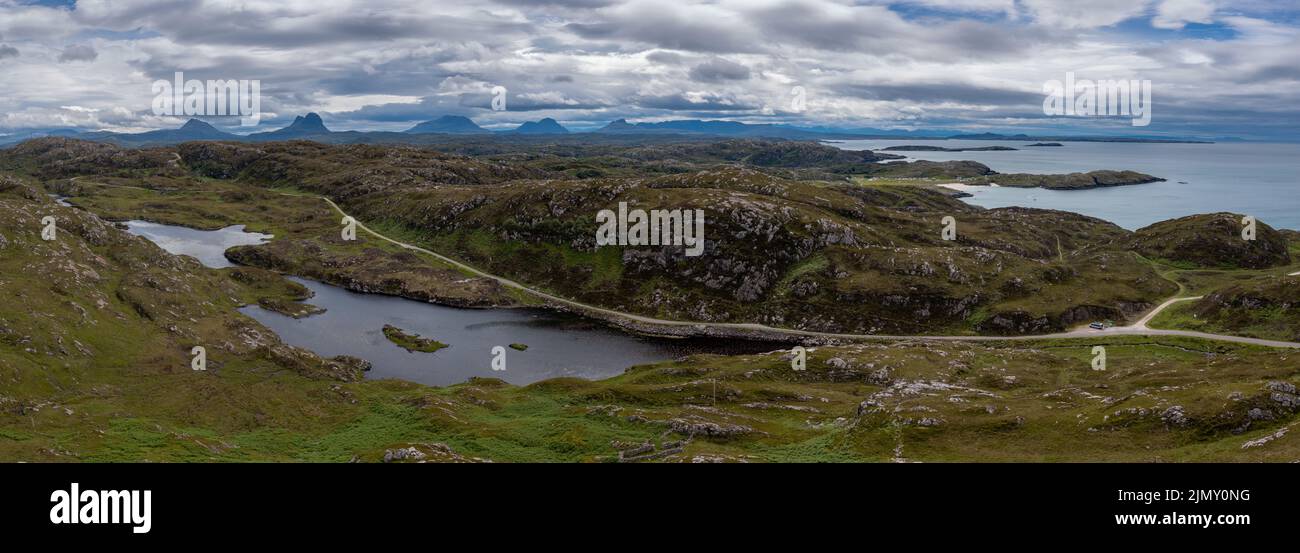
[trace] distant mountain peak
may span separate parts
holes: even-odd
[[[598,131],[618,131],[635,130],[637,127],[629,123],[624,118],[620,118],[611,122]]]
[[[197,119],[190,119],[179,129],[182,131],[202,131],[217,130],[214,126],[204,121]]]
[[[411,134],[428,134],[435,133],[458,134],[471,134],[488,133],[489,131],[479,126],[467,117],[454,115],[444,115],[435,119],[420,123],[404,132]]]
[[[525,122],[516,129],[515,132],[525,134],[564,134],[569,133],[569,130],[561,125],[552,118],[545,118],[535,122]]]
[[[281,129],[262,133],[257,133],[248,136],[262,140],[269,140],[285,138],[293,138],[332,133],[325,126],[320,116],[314,112],[301,116],[297,116],[289,126]]]
[[[304,132],[315,132],[326,133],[330,132],[324,125],[321,117],[316,113],[312,112],[305,115],[296,117],[294,121],[288,128]]]

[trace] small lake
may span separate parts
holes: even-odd
[[[1016,206],[1070,211],[1104,219],[1131,230],[1164,220],[1193,214],[1229,211],[1253,216],[1274,227],[1300,230],[1300,144],[1260,143],[1173,144],[1167,143],[1064,142],[1061,147],[1032,147],[1028,141],[980,140],[856,140],[828,142],[845,150],[879,149],[902,145],[929,145],[949,148],[1003,146],[1018,148],[1014,151],[981,151],[959,152],[905,151],[888,152],[916,159],[937,161],[968,160],[980,162],[1001,173],[1066,173],[1108,169],[1137,171],[1168,179],[1160,183],[1070,191],[1005,187],[971,187],[972,197],[962,199],[971,204],[990,208]]]
[[[539,309],[458,309],[390,296],[356,293],[330,285],[293,277],[316,295],[306,302],[327,309],[325,313],[298,320],[251,305],[240,310],[274,331],[287,343],[308,349],[322,356],[350,355],[366,359],[374,365],[367,378],[394,378],[438,386],[460,383],[474,376],[498,378],[519,385],[557,377],[604,378],[617,375],[633,365],[659,362],[697,353],[741,354],[765,352],[783,348],[780,344],[739,340],[650,338],[624,333],[587,318]],[[210,232],[134,221],[129,224],[130,232],[146,237],[173,254],[194,256],[211,268],[232,267],[221,253],[235,245],[261,243],[269,236],[243,232],[240,226]],[[408,352],[389,341],[382,333],[384,325],[394,325],[409,334],[416,334],[450,345],[434,353]],[[492,371],[493,347],[504,347],[506,371]],[[527,345],[525,352],[510,348],[511,343]]]
[[[298,320],[253,306],[240,310],[275,331],[287,343],[309,349],[325,356],[354,355],[371,361],[375,368],[367,375],[373,378],[396,378],[433,385],[455,384],[474,376],[499,378],[519,385],[557,377],[604,378],[620,374],[630,366],[663,361],[694,353],[755,353],[779,349],[781,345],[729,340],[701,339],[678,340],[641,337],[618,331],[586,318],[538,309],[462,309],[435,305],[396,297],[357,293],[322,283],[293,278],[317,294],[307,303],[328,309],[325,313]],[[410,353],[390,342],[382,333],[384,325],[393,325],[405,331],[450,345],[433,353]],[[493,347],[504,347],[506,371],[492,371]],[[509,344],[524,344],[528,349],[519,352]]]
[[[270,240],[274,236],[264,234],[245,232],[244,225],[236,225],[213,231],[205,231],[141,221],[128,221],[128,232],[147,238],[168,252],[179,255],[187,255],[197,258],[203,265],[214,268],[222,268],[234,266],[224,256],[225,251],[235,246],[260,244]]]

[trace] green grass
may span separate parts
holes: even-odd
[[[235,271],[208,271],[107,231],[108,242],[90,244],[71,231],[59,248],[40,243],[20,220],[34,209],[59,209],[0,192],[0,231],[12,244],[0,258],[0,279],[14,300],[0,304],[0,397],[0,459],[30,461],[379,461],[387,449],[445,443],[458,455],[504,462],[606,462],[617,458],[616,444],[691,440],[671,461],[701,460],[830,462],[943,461],[1292,461],[1300,457],[1300,440],[1293,434],[1254,449],[1241,446],[1295,421],[1266,385],[1300,380],[1293,352],[1176,337],[1124,337],[979,343],[872,343],[810,346],[807,370],[795,372],[779,355],[700,355],[632,368],[620,376],[598,381],[559,379],[519,387],[484,378],[439,389],[393,380],[354,381],[319,368],[323,360],[271,356],[275,339],[235,309],[258,296],[298,297],[266,273],[235,279]],[[74,200],[99,214],[202,226],[237,221],[285,238],[323,241],[338,234],[338,218],[320,201],[255,190],[243,198],[237,184],[216,182],[166,195],[120,189],[92,191]],[[491,265],[533,261],[540,282],[560,289],[605,293],[626,276],[611,271],[619,249],[566,253],[558,246],[513,243],[485,230],[428,236],[394,221],[375,223],[386,235]],[[975,308],[965,322],[986,320],[1007,306],[1045,310],[1064,301],[1091,301],[1114,289],[1092,259],[1074,260],[1086,228],[1035,237],[1044,263],[1004,264],[1004,280],[1059,268],[1062,255],[1078,270],[1077,280]],[[860,291],[908,293],[929,279],[882,271],[887,262],[936,264],[962,252],[918,247],[855,260],[845,249],[827,248],[774,274],[785,285],[837,268],[851,273],[833,293]],[[1194,272],[1169,266],[1159,269],[1190,292],[1233,281],[1242,273]],[[195,343],[209,344],[209,372],[189,371],[187,351]],[[1135,274],[1149,266],[1121,252],[1105,260],[1110,270]],[[1004,237],[991,229],[1004,220],[962,222],[974,241]],[[670,281],[662,274],[619,288],[649,295]],[[372,239],[333,246],[344,252],[397,247]],[[1171,427],[1159,415],[1174,405],[1186,409],[1188,425]],[[1107,347],[1107,371],[1091,370],[1092,346]],[[952,283],[952,297],[1001,283]],[[981,264],[956,257],[951,266],[971,273]],[[689,434],[691,428],[727,428],[728,435]],[[1161,288],[1134,292],[1140,299],[1173,286],[1152,278]],[[1251,419],[1250,408],[1267,409],[1272,419]],[[862,311],[864,303],[847,302],[843,309]],[[848,366],[831,368],[833,356]]]

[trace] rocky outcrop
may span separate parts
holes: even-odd
[[[432,268],[429,261],[409,252],[391,252],[369,247],[356,254],[342,254],[309,240],[277,240],[263,245],[235,247],[226,252],[226,257],[235,263],[297,275],[327,283],[357,292],[391,295],[448,306],[470,308],[515,306],[515,301],[496,280],[468,276],[457,270]]]
[[[1300,277],[1284,276],[1273,276],[1260,278],[1229,286],[1206,295],[1190,307],[1198,322],[1213,331],[1289,341],[1300,341]]]
[[[1160,222],[1138,230],[1128,241],[1128,247],[1146,257],[1199,267],[1216,268],[1238,268],[1261,269],[1289,264],[1291,260],[1286,237],[1262,221],[1257,221],[1254,240],[1247,240],[1243,235],[1243,215],[1229,213],[1216,213],[1191,216]]]

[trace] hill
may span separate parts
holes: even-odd
[[[310,113],[305,116],[299,116],[287,127],[274,131],[250,134],[246,138],[253,141],[275,141],[301,139],[330,134],[330,130],[325,126],[320,116],[314,113]]]
[[[470,118],[459,116],[445,115],[436,119],[418,124],[405,132],[411,134],[445,133],[450,134],[485,134],[491,132],[475,124]]]
[[[381,220],[437,250],[493,272],[592,304],[666,319],[749,322],[796,328],[869,333],[1031,333],[1052,331],[1097,318],[1127,319],[1177,290],[1119,245],[1129,233],[1107,222],[1062,212],[1020,209],[983,210],[921,188],[866,188],[852,184],[792,180],[729,162],[708,161],[679,174],[558,179],[545,169],[427,153],[412,159],[408,150],[287,144],[258,147],[198,143],[180,148],[184,162],[202,174],[264,186],[292,186],[330,196],[363,219]],[[648,209],[706,209],[708,214],[706,255],[698,259],[685,257],[681,248],[595,247],[595,214],[622,202]],[[774,164],[837,164],[843,159],[797,157],[820,150],[767,150],[771,144],[729,143],[685,146],[711,156]],[[962,229],[956,242],[940,239],[940,219],[955,215]]]
[[[1215,213],[1190,216],[1157,223],[1138,230],[1130,239],[1131,248],[1149,258],[1166,260],[1188,267],[1261,269],[1289,264],[1291,259],[1286,237],[1263,222],[1258,222],[1255,240],[1250,241],[1243,239],[1243,215],[1228,213]]]
[[[566,134],[570,131],[553,119],[549,118],[545,118],[535,122],[525,122],[512,132],[522,134]]]

